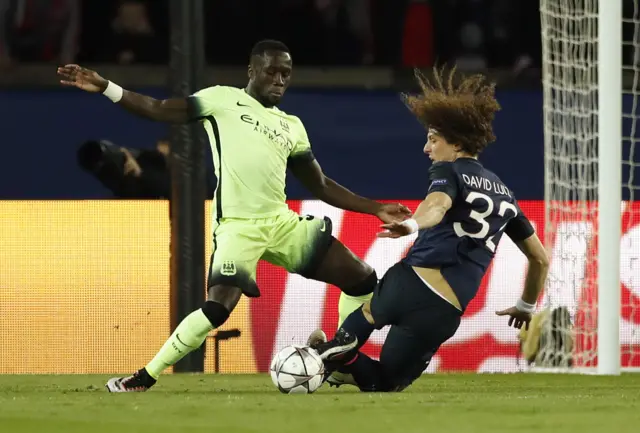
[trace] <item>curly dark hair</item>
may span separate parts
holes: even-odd
[[[495,83],[486,83],[483,75],[479,74],[466,77],[462,77],[458,85],[454,85],[455,67],[446,76],[443,67],[439,70],[434,68],[433,80],[429,80],[421,71],[415,69],[415,75],[422,92],[416,95],[403,94],[403,100],[410,110],[425,127],[434,129],[450,143],[459,145],[463,151],[473,155],[479,154],[487,145],[495,140],[492,125],[495,113],[500,110],[500,106],[495,97]]]

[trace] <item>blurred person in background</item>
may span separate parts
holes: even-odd
[[[169,48],[158,36],[150,18],[148,6],[143,0],[123,0],[119,4],[111,24],[109,36],[103,41],[105,45],[102,51],[104,57],[100,61],[113,62],[123,65],[138,63],[164,63],[168,61],[168,52]]]
[[[402,65],[406,67],[428,67],[433,65],[434,61],[434,44],[433,17],[430,0],[410,0],[405,12],[404,23],[402,38]]]
[[[53,62],[66,63],[74,61],[77,53],[77,42],[80,24],[80,0],[0,0],[0,66],[9,66],[15,63],[30,62]]]
[[[165,139],[157,141],[155,149],[138,149],[119,146],[107,140],[88,140],[81,145],[77,152],[78,164],[86,171],[95,177],[118,198],[141,199],[170,199],[171,191],[171,184],[169,167],[170,157],[169,142]],[[208,197],[213,196],[210,192]]]
[[[343,51],[338,47],[345,42],[340,39],[340,19],[342,13],[346,21],[346,29],[349,34],[355,38],[358,46],[357,50],[359,58],[356,63],[371,65],[374,61],[374,42],[371,18],[371,7],[370,0],[314,0],[316,8],[320,15],[325,28],[325,33],[324,37],[325,45],[325,54],[330,62],[339,62],[344,59],[337,59],[332,55]]]
[[[508,0],[492,0],[488,20],[488,27],[489,31],[487,49],[488,67],[508,69],[517,74],[534,67],[541,67],[541,49],[539,0],[522,0],[515,2]]]
[[[540,35],[539,0],[523,0],[516,2],[508,0],[452,0],[446,3],[433,3],[437,32],[437,57],[440,62],[457,64],[460,69],[477,70],[496,68],[508,69],[517,74],[529,68],[539,66],[541,61],[540,46]]]

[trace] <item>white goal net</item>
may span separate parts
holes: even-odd
[[[545,140],[545,201],[546,215],[544,239],[548,250],[554,252],[549,278],[542,304],[556,314],[547,322],[552,332],[542,341],[536,365],[540,367],[594,369],[598,364],[598,345],[619,337],[615,334],[605,335],[598,331],[598,308],[604,293],[598,290],[598,275],[615,268],[619,251],[619,287],[605,287],[607,291],[620,290],[619,344],[622,369],[640,367],[640,202],[636,201],[640,188],[640,149],[635,147],[640,135],[638,100],[640,89],[640,0],[608,0],[612,6],[616,1],[623,3],[622,20],[617,24],[609,19],[609,27],[617,27],[622,35],[621,64],[613,70],[622,75],[622,89],[613,88],[613,92],[622,92],[621,99],[612,98],[613,104],[603,104],[599,90],[606,89],[607,78],[598,67],[598,43],[606,43],[606,35],[599,35],[600,17],[598,10],[598,0],[540,0],[542,39]],[[619,237],[612,233],[620,250],[599,261],[598,249],[607,233],[608,223],[599,224],[598,213],[604,205],[602,186],[615,197],[615,191],[621,190],[621,228]],[[616,151],[615,146],[621,146],[621,185],[617,175],[603,176],[599,169],[603,153]],[[622,125],[621,137],[605,136],[602,117],[615,115]],[[570,334],[574,344],[562,344],[569,341]]]

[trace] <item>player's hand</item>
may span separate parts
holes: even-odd
[[[398,221],[395,221],[390,223],[381,225],[381,228],[386,230],[377,234],[377,237],[384,238],[397,238],[405,236],[411,234],[411,228],[405,225]]]
[[[91,93],[100,93],[104,92],[108,85],[108,81],[102,77],[95,71],[80,67],[79,65],[73,64],[69,64],[64,66],[58,67],[57,73],[60,78],[60,83],[65,86],[75,87]]]
[[[142,173],[142,169],[135,158],[133,156],[127,148],[121,148],[121,151],[125,156],[124,172],[123,170],[124,176],[131,175],[135,177],[140,177]]]
[[[403,221],[411,216],[411,211],[405,206],[401,204],[397,203],[389,203],[387,204],[381,204],[379,209],[375,214],[382,222],[387,224],[398,221]]]
[[[521,329],[524,324],[526,330],[530,329],[529,328],[529,324],[532,319],[532,314],[530,313],[519,311],[515,306],[501,311],[496,311],[496,315],[501,316],[510,316],[508,326],[513,326],[514,328]]]

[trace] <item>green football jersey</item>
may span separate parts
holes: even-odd
[[[310,144],[304,126],[299,118],[284,112],[275,107],[266,108],[242,89],[225,86],[215,86],[198,91],[189,97],[191,116],[202,121],[208,136],[212,152],[217,184],[214,200],[215,218],[265,218],[287,211],[285,184],[287,162],[290,157],[311,153]]]

